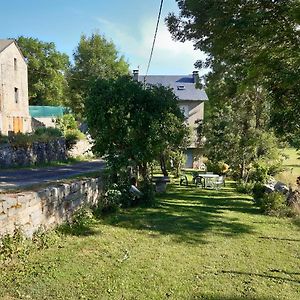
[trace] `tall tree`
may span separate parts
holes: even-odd
[[[185,138],[188,130],[184,124],[184,118],[177,104],[177,99],[172,90],[162,87],[155,86],[145,89],[142,84],[134,80],[130,77],[126,76],[108,80],[97,80],[94,85],[86,102],[86,115],[91,135],[95,141],[94,150],[98,154],[106,156],[108,163],[117,168],[125,167],[131,165],[135,165],[139,167],[144,178],[147,178],[148,172],[148,164],[159,158],[167,152],[165,151],[178,149],[184,145]]]
[[[49,43],[40,41],[35,38],[29,38],[21,36],[16,40],[28,64],[29,101],[31,105],[60,105],[64,103],[66,99],[67,82],[65,78],[65,74],[69,66],[69,59],[67,55],[57,51],[54,42]]]
[[[188,39],[194,41],[195,48],[207,52],[208,60],[197,62],[198,67],[208,66],[212,69],[212,73],[217,73],[219,78],[209,77],[210,84],[230,83],[231,94],[238,95],[243,87],[261,86],[266,90],[271,104],[270,108],[271,116],[270,122],[276,129],[279,134],[289,135],[291,141],[295,141],[300,134],[299,120],[300,116],[300,36],[299,25],[300,5],[298,0],[274,0],[270,1],[250,0],[217,1],[213,0],[177,0],[180,10],[180,16],[170,15],[167,20],[170,31],[176,39],[183,41]]]
[[[74,65],[71,69],[68,75],[68,79],[70,88],[70,107],[80,116],[82,116],[84,107],[84,103],[91,86],[96,79],[113,79],[119,76],[129,74],[129,66],[122,55],[120,56],[113,42],[107,40],[102,36],[96,33],[94,33],[89,37],[82,35],[79,43],[74,53]]]

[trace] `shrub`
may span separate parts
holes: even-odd
[[[69,130],[65,133],[66,145],[67,150],[70,150],[76,145],[77,141],[78,141],[84,137],[84,134],[82,133],[77,129],[73,130]]]
[[[61,130],[57,128],[49,127],[40,127],[36,129],[34,133],[37,136],[45,136],[50,138],[53,137],[55,138],[62,137],[63,134]]]
[[[94,220],[93,212],[91,208],[87,206],[83,206],[77,210],[69,221],[62,225],[57,228],[57,231],[64,234],[71,234],[76,236],[79,235],[85,235],[91,232],[90,226],[93,224]]]
[[[16,229],[12,235],[6,234],[8,235],[3,236],[0,241],[0,258],[1,260],[6,262],[10,262],[16,259],[25,261],[30,251],[30,245],[29,241],[25,238],[20,229]]]
[[[9,140],[8,136],[2,135],[0,132],[0,144],[6,144],[10,141]]]
[[[279,212],[284,209],[286,208],[286,201],[285,197],[282,193],[276,192],[271,192],[273,193],[265,194],[263,197],[260,206],[263,212],[267,213],[268,214]]]
[[[30,134],[17,133],[9,136],[8,137],[9,144],[14,148],[26,148],[31,147],[33,142],[34,142],[34,136]]]
[[[51,230],[47,231],[45,228],[41,227],[36,231],[34,233],[32,239],[32,241],[35,246],[38,250],[47,249],[52,245],[56,243],[58,239],[58,236],[55,231]]]
[[[71,114],[64,114],[64,115],[56,120],[56,126],[65,134],[70,130],[74,130],[78,129],[77,123],[74,116]]]
[[[213,162],[209,160],[206,162],[207,170],[208,171],[221,175],[225,175],[229,170],[229,166],[225,163],[222,161],[217,162]]]
[[[255,183],[255,185],[253,187],[252,191],[254,200],[257,205],[260,206],[263,198],[266,192],[265,191],[265,187],[260,183]]]
[[[141,201],[147,206],[153,206],[155,203],[155,193],[153,185],[151,181],[145,180],[140,184],[140,189],[143,194],[142,198],[141,196]]]
[[[236,188],[237,192],[245,194],[252,194],[254,186],[254,183],[250,182],[239,181],[236,186]]]

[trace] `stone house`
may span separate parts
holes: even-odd
[[[27,64],[17,44],[14,40],[0,40],[0,133],[6,135],[10,133],[14,133],[23,132],[21,133],[31,132],[31,118],[29,114],[28,85],[28,81]]]
[[[197,71],[195,71],[190,75],[149,75],[145,77],[144,75],[139,75],[138,70],[134,70],[133,75],[134,79],[147,84],[152,85],[160,85],[172,88],[174,93],[178,98],[178,104],[184,115],[186,119],[188,126],[192,128],[192,136],[191,143],[186,151],[187,159],[186,163],[186,167],[191,168],[198,160],[201,153],[197,144],[197,140],[196,129],[199,123],[199,122],[203,121],[204,115],[204,104],[208,99],[206,92],[202,89],[197,88],[197,83],[199,79],[199,75]]]

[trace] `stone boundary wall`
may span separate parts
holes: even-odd
[[[15,149],[9,144],[1,145],[0,150],[0,168],[20,167],[29,166],[35,164],[47,163],[53,161],[63,161],[67,159],[67,153],[65,140],[64,138],[60,138],[47,142],[35,142],[29,147],[19,147]]]
[[[32,237],[33,233],[40,228],[49,229],[58,225],[69,219],[78,208],[85,204],[97,204],[102,189],[101,178],[89,178],[91,179],[77,180],[71,183],[48,187],[37,192],[25,192],[14,194],[0,194],[0,237],[6,234],[12,234],[15,229],[21,229],[25,236]]]

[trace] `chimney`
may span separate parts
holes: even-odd
[[[140,70],[136,69],[134,70],[133,71],[133,79],[137,81],[138,81],[139,71]]]
[[[198,84],[199,82],[199,72],[197,71],[193,71],[193,79],[195,84]]]

